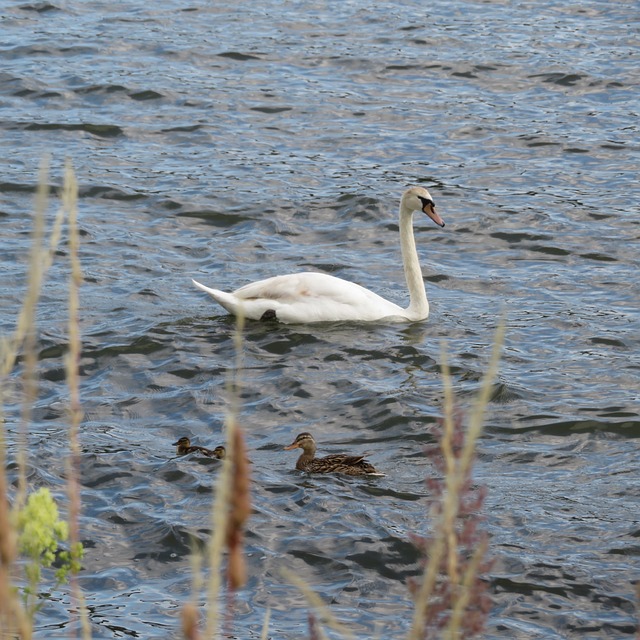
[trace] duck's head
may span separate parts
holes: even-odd
[[[403,195],[401,201],[401,210],[409,212],[422,211],[438,225],[444,227],[445,223],[435,209],[434,202],[428,190],[419,186],[414,186],[406,190]]]
[[[289,445],[283,448],[286,450],[291,450],[297,448],[301,448],[306,453],[311,453],[315,452],[316,446],[315,440],[311,434],[307,432],[304,432],[297,435],[294,441]]]
[[[224,459],[226,456],[226,449],[224,446],[220,445],[216,446],[213,450],[213,454],[216,458],[220,459]]]
[[[172,446],[176,446],[180,451],[180,449],[189,448],[191,444],[189,438],[187,437],[181,437],[181,438],[172,444]]]

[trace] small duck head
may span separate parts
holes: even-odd
[[[176,446],[178,454],[182,454],[187,453],[191,446],[190,439],[187,437],[182,437],[171,445]]]
[[[226,450],[224,446],[221,445],[217,446],[213,449],[213,456],[219,459],[224,459],[226,456]]]
[[[284,447],[285,450],[291,450],[297,448],[303,449],[304,453],[309,455],[313,455],[316,450],[316,443],[313,437],[310,433],[306,432],[302,432],[296,436],[295,440],[289,445]]]

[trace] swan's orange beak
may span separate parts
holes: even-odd
[[[436,211],[435,206],[431,203],[427,203],[422,210],[427,215],[438,225],[441,227],[445,227],[445,223]]]

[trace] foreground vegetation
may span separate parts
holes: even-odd
[[[11,375],[18,367],[22,409],[18,427],[9,435],[4,418],[0,423],[0,638],[31,639],[41,604],[39,588],[43,580],[56,589],[69,579],[73,615],[79,616],[83,638],[91,638],[89,619],[76,578],[81,569],[79,465],[79,429],[81,421],[79,366],[81,343],[79,318],[81,273],[77,224],[77,187],[72,167],[67,166],[58,210],[49,231],[46,222],[49,198],[47,165],[43,166],[36,195],[33,237],[27,290],[14,333],[0,342],[0,410],[13,392]],[[489,540],[480,527],[484,493],[471,481],[474,455],[497,368],[503,331],[498,329],[491,360],[466,426],[455,406],[452,384],[443,348],[444,413],[434,445],[426,451],[438,476],[427,480],[431,496],[429,534],[416,534],[412,540],[424,557],[422,575],[407,586],[415,604],[408,640],[473,637],[482,631],[491,604],[487,591],[488,554]],[[241,383],[243,320],[239,318],[235,336],[237,359],[229,374],[229,396],[235,399],[225,421],[227,454],[218,477],[211,509],[211,538],[204,554],[193,553],[194,595],[182,610],[182,633],[187,640],[209,639],[233,634],[234,594],[245,585],[244,530],[251,511],[249,470],[243,433],[237,419],[241,412],[238,389]],[[68,448],[66,496],[57,499],[65,505],[66,520],[60,518],[57,504],[48,489],[27,486],[27,445],[31,411],[38,394],[38,337],[36,310],[42,286],[65,231],[69,274],[68,297],[68,349],[65,359],[68,394]],[[352,637],[310,587],[295,575],[287,574],[290,581],[301,589],[309,603],[309,636],[312,640],[326,637],[324,629],[330,627],[345,637]],[[10,482],[7,476],[7,448],[17,452],[17,482]],[[269,637],[269,614],[263,624],[262,638]],[[206,601],[206,619],[200,620],[201,600]]]
[[[45,161],[40,172],[35,201],[31,251],[29,259],[27,288],[14,333],[0,342],[0,412],[13,391],[10,376],[20,356],[21,415],[18,427],[12,437],[11,449],[17,452],[16,461],[18,466],[17,487],[10,486],[6,471],[9,436],[3,414],[0,423],[0,638],[32,638],[35,617],[41,605],[38,594],[43,569],[54,574],[48,577],[56,586],[70,578],[75,604],[81,612],[85,637],[90,637],[88,620],[82,602],[82,595],[74,577],[79,570],[82,553],[78,524],[80,504],[77,465],[79,454],[78,432],[81,419],[78,367],[81,346],[78,315],[81,275],[79,257],[79,236],[77,228],[77,185],[71,165],[66,166],[59,207],[50,231],[46,230],[46,214],[49,202],[48,167]],[[36,322],[36,309],[45,279],[59,245],[65,224],[67,231],[67,256],[69,261],[68,312],[68,350],[66,358],[66,376],[69,394],[68,409],[68,426],[69,454],[67,462],[67,521],[59,520],[57,505],[47,488],[36,489],[27,485],[28,433],[32,408],[38,395],[38,330]],[[49,570],[55,559],[57,566],[55,573]],[[61,545],[68,542],[65,550]]]

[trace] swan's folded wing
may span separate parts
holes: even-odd
[[[334,320],[372,320],[387,316],[403,315],[404,311],[399,307],[360,285],[327,274],[312,272],[301,273],[278,276],[246,285],[233,292],[239,300],[250,301],[271,301],[278,318],[286,322]]]
[[[238,289],[234,293],[237,297],[246,300],[268,299],[285,304],[294,304],[310,298],[325,298],[330,299],[341,298],[345,296],[345,290],[349,285],[358,286],[330,275],[312,272],[304,272],[300,273],[277,276],[248,284]]]

